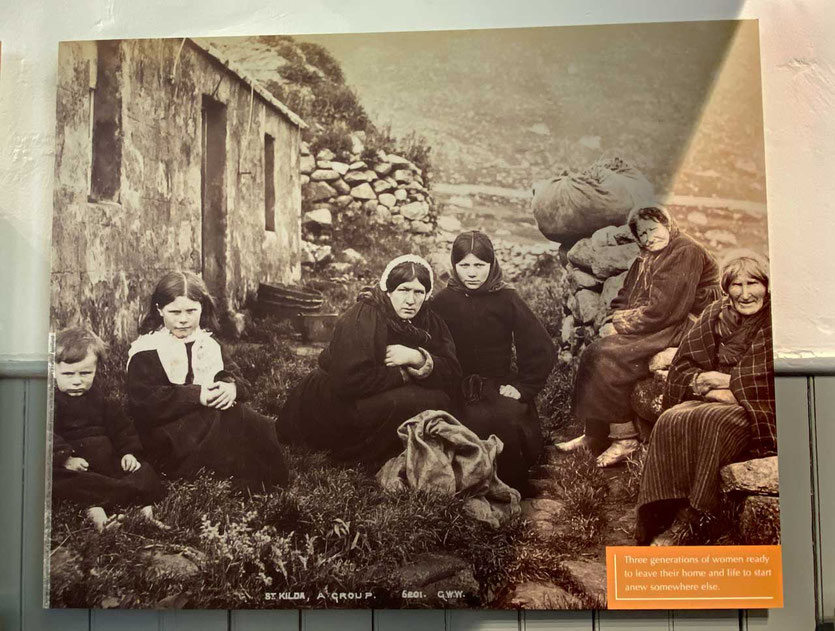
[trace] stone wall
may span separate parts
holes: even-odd
[[[561,362],[567,364],[578,358],[583,349],[597,337],[597,333],[609,311],[612,299],[616,297],[623,285],[627,271],[640,251],[628,226],[607,226],[596,231],[590,237],[581,239],[568,251],[563,262],[566,273],[561,297],[564,311],[561,332],[561,349],[559,357]]]
[[[84,320],[105,337],[128,340],[135,336],[137,323],[155,283],[164,272],[175,269],[203,272],[203,221],[201,163],[203,155],[202,127],[204,95],[225,108],[225,158],[221,179],[211,184],[223,187],[224,217],[211,231],[219,237],[220,286],[216,297],[226,312],[239,309],[256,290],[260,281],[293,282],[300,278],[300,228],[299,127],[220,61],[189,40],[122,40],[118,45],[121,158],[117,198],[95,201],[90,184],[93,149],[90,124],[97,77],[98,48],[95,42],[62,43],[59,60],[54,202],[51,316],[54,329]],[[265,133],[275,138],[275,231],[265,231]]]
[[[305,142],[300,145],[300,165],[303,203],[302,232],[303,241],[302,262],[308,266],[328,262],[333,258],[330,246],[334,221],[349,220],[364,215],[380,224],[389,225],[407,234],[428,235],[436,231],[437,213],[421,169],[407,159],[392,153],[376,151],[372,160],[362,160],[361,156],[365,153],[361,138],[355,134],[353,152],[337,155],[329,149],[323,149],[313,155]]]

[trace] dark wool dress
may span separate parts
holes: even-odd
[[[216,381],[234,382],[236,386],[236,404],[228,410],[217,410],[200,404],[201,386],[193,383],[192,356],[192,342],[186,345],[189,367],[185,385],[171,384],[155,349],[137,352],[128,364],[128,390],[129,408],[149,457],[159,470],[173,478],[192,477],[203,467],[225,477],[232,477],[236,483],[254,490],[287,483],[288,471],[282,451],[277,439],[274,420],[256,412],[243,403],[248,399],[250,385],[241,375],[238,368],[224,353],[223,360],[224,369],[215,376]]]
[[[653,428],[642,476],[638,500],[638,520],[636,535],[639,544],[646,544],[668,524],[662,520],[671,514],[661,503],[677,500],[689,502],[691,507],[701,512],[714,512],[719,504],[720,468],[747,455],[764,456],[776,453],[776,423],[774,397],[771,325],[768,304],[754,323],[748,347],[733,365],[723,364],[718,356],[721,345],[716,323],[725,301],[720,300],[709,306],[683,340],[670,371],[665,396],[665,406],[672,406],[661,415]],[[703,402],[692,390],[693,380],[700,372],[714,370],[731,375],[730,389],[740,404]]]
[[[427,377],[420,379],[404,375],[400,367],[383,365],[387,345],[396,344],[417,348],[389,326],[387,315],[381,307],[359,300],[338,319],[329,346],[319,355],[318,368],[304,378],[291,392],[279,418],[279,433],[283,440],[330,452],[336,460],[352,464],[361,463],[373,472],[404,449],[396,431],[400,424],[419,413],[430,409],[451,410],[449,392],[461,378],[452,338],[444,322],[425,305],[420,314],[420,325],[431,337],[425,348],[432,358],[433,370]]]
[[[88,507],[97,506],[105,507],[152,504],[162,498],[165,492],[160,480],[151,465],[142,459],[142,445],[129,418],[118,401],[106,398],[95,381],[92,388],[82,396],[74,397],[55,390],[53,441],[53,472],[52,495],[54,501],[69,500]],[[89,464],[88,471],[80,472],[67,470],[64,465],[70,456],[84,458]],[[140,469],[129,474],[121,469],[121,458],[127,454],[133,454],[141,463]]]
[[[543,447],[543,438],[534,399],[545,383],[554,365],[555,349],[550,336],[542,324],[513,288],[505,287],[496,291],[485,293],[468,292],[447,288],[441,291],[433,301],[433,308],[445,321],[453,337],[458,358],[461,365],[468,397],[459,388],[455,403],[459,419],[483,440],[494,434],[502,440],[504,447],[497,460],[499,478],[508,485],[521,489],[527,479],[528,469],[537,462]],[[519,401],[500,395],[499,387],[506,384],[514,386],[521,394]],[[481,398],[469,389],[481,382]],[[513,346],[516,350],[516,370],[513,366]]]
[[[600,338],[587,347],[581,356],[575,383],[573,408],[576,416],[585,422],[585,434],[600,440],[607,439],[610,423],[625,423],[633,420],[634,416],[630,406],[630,394],[635,384],[649,375],[648,362],[652,356],[668,347],[677,345],[688,326],[703,309],[720,295],[718,267],[712,256],[698,243],[684,233],[678,233],[662,251],[655,253],[644,253],[634,261],[628,272],[622,289],[612,303],[612,322],[618,334]]]

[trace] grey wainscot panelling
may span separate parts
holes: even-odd
[[[754,631],[815,629],[814,558],[819,560],[819,575],[826,579],[820,608],[832,614],[835,603],[835,577],[824,572],[835,564],[835,545],[825,546],[835,528],[835,500],[831,487],[835,478],[835,463],[825,460],[817,465],[817,478],[824,488],[815,503],[815,513],[824,527],[824,543],[813,556],[809,426],[811,413],[818,425],[818,453],[829,455],[826,446],[835,444],[835,377],[782,376],[778,378],[785,609],[766,612],[725,611],[715,612],[580,612],[432,611],[188,611],[166,612],[50,610],[41,609],[43,525],[45,424],[47,400],[45,368],[38,362],[24,364],[0,361],[0,568],[0,627],[5,631],[104,631],[108,630],[215,631],[478,631],[608,631],[658,629],[685,631],[700,629]]]

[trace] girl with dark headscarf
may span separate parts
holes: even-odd
[[[730,255],[723,267],[722,288],[726,296],[709,305],[683,339],[671,366],[665,390],[664,405],[666,409],[654,426],[642,475],[638,502],[636,538],[639,544],[674,545],[688,529],[689,522],[700,513],[713,513],[719,505],[719,472],[724,465],[744,457],[762,457],[776,454],[776,424],[768,263],[753,252],[737,252]]]
[[[345,463],[361,463],[373,471],[403,450],[396,430],[402,422],[427,409],[450,410],[449,388],[461,378],[452,339],[446,325],[426,304],[433,287],[433,274],[430,265],[419,256],[405,255],[390,261],[377,287],[363,289],[355,303],[337,321],[330,344],[320,355],[317,368],[291,391],[279,419],[279,435],[283,440],[329,451],[334,458]]]
[[[457,403],[460,421],[484,439],[495,433],[505,445],[498,459],[498,476],[509,485],[523,491],[529,469],[538,459],[543,447],[540,423],[534,402],[536,395],[543,387],[554,365],[555,352],[553,342],[542,324],[514,289],[503,283],[501,268],[490,239],[479,231],[461,233],[452,245],[452,273],[448,285],[433,301],[433,308],[445,321],[453,337],[464,376]],[[516,356],[515,367],[513,360],[514,347]]]
[[[654,354],[679,343],[684,332],[706,306],[719,296],[718,267],[712,256],[692,238],[681,232],[666,210],[660,206],[632,210],[627,222],[642,251],[629,269],[623,287],[611,305],[612,311],[600,332],[601,337],[586,348],[581,356],[574,389],[574,413],[585,425],[583,436],[556,445],[559,450],[570,451],[585,447],[609,446],[597,459],[598,466],[607,467],[622,461],[638,448],[638,436],[629,397],[636,383],[649,375],[648,361]]]

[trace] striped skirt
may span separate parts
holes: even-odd
[[[687,401],[670,408],[660,416],[653,429],[643,470],[638,498],[637,531],[639,543],[657,534],[658,527],[651,523],[656,502],[675,500],[687,500],[692,508],[702,512],[713,512],[718,508],[720,491],[720,469],[739,458],[746,450],[750,436],[749,419],[743,407],[724,403]]]

